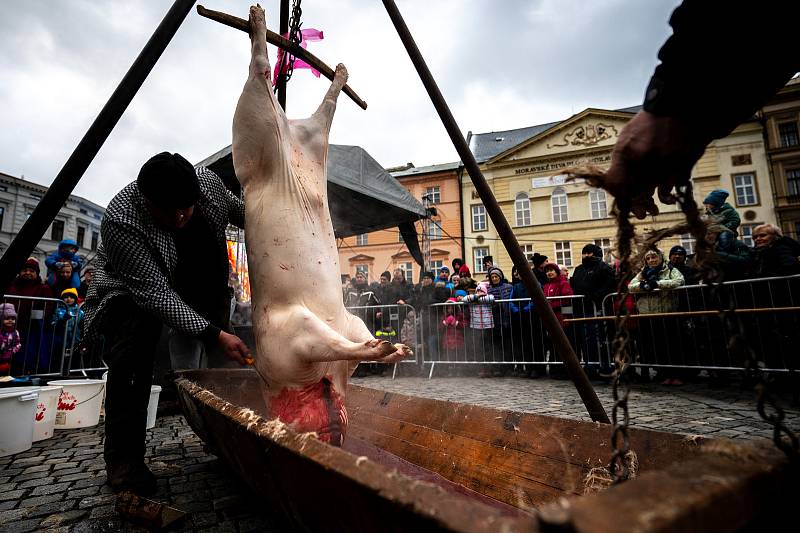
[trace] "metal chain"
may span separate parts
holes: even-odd
[[[628,399],[630,392],[630,349],[631,337],[626,324],[630,318],[628,302],[632,297],[629,292],[628,285],[633,276],[631,261],[632,245],[635,230],[629,219],[629,212],[614,205],[613,212],[617,219],[618,229],[617,239],[620,258],[620,279],[617,290],[621,297],[615,318],[615,333],[613,345],[615,369],[613,375],[612,394],[614,402],[612,410],[612,423],[613,427],[611,439],[613,450],[608,469],[614,478],[612,483],[616,484],[628,479],[630,474],[627,459],[630,446],[628,431],[629,420]],[[620,409],[622,413],[622,422],[618,421]],[[621,386],[622,397],[618,394]]]
[[[301,16],[302,18],[301,0],[293,0],[292,11],[289,21],[288,40],[294,45],[299,46],[302,40],[301,25],[302,27]],[[295,57],[290,54],[289,51],[284,50],[281,59],[281,64],[277,74],[284,78],[286,83],[290,80],[293,74]],[[273,90],[277,93],[277,82]]]

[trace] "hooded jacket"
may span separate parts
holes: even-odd
[[[642,287],[644,280],[645,268],[629,282],[629,291],[637,294],[637,308],[641,314],[662,313],[673,312],[677,310],[677,299],[675,294],[669,290],[683,285],[685,280],[679,270],[670,266],[664,260],[663,254],[659,253],[661,260],[661,266],[658,272],[656,282],[658,291],[645,291]]]
[[[562,310],[571,305],[571,299],[558,299],[553,297],[562,296],[571,296],[574,294],[571,286],[569,282],[563,274],[559,265],[555,263],[547,263],[544,268],[555,267],[558,273],[557,277],[553,279],[547,278],[547,283],[542,287],[544,294],[555,313],[556,317],[563,326],[565,324]]]

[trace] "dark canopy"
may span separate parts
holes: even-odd
[[[425,215],[425,208],[376,161],[363,149],[357,146],[333,145],[329,146],[328,165],[328,187],[329,205],[336,237],[340,238],[400,226],[405,239],[410,227],[413,232],[413,223]],[[207,167],[219,175],[229,189],[238,195],[240,187],[233,168],[230,145],[197,165]],[[419,250],[414,232],[414,243],[408,248],[413,255]]]

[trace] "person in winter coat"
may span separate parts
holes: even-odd
[[[563,274],[559,265],[551,262],[544,265],[543,270],[548,280],[543,287],[543,291],[558,320],[563,328],[567,331],[568,327],[565,322],[564,312],[565,308],[572,306],[572,299],[561,299],[556,297],[573,295],[573,291],[570,284]],[[556,353],[555,348],[548,334],[545,337],[545,349],[550,352],[550,361],[556,361],[560,360],[560,355]],[[565,370],[562,365],[551,365],[549,370],[551,377],[562,378],[566,376]],[[572,339],[568,332],[567,337]]]
[[[29,373],[50,372],[52,331],[48,323],[45,323],[45,317],[51,315],[55,309],[56,303],[51,301],[36,300],[32,298],[53,298],[54,296],[50,286],[43,282],[40,276],[40,265],[38,260],[32,257],[25,261],[18,275],[12,282],[6,294],[23,297],[19,298],[8,297],[7,301],[14,304],[17,310],[17,318],[18,330],[24,342],[22,356],[15,360],[14,375],[23,375]]]
[[[5,376],[11,374],[14,357],[22,348],[20,335],[16,328],[17,314],[13,304],[9,303],[2,303],[0,306],[0,376]]]
[[[548,257],[540,254],[536,251],[530,258],[532,265],[533,271],[535,275],[541,286],[543,286],[547,281],[547,276],[545,275],[543,267],[547,261]]]
[[[711,224],[719,224],[730,230],[731,235],[723,234],[719,234],[722,240],[721,245],[724,249],[730,246],[730,241],[738,235],[738,230],[741,220],[739,215],[735,208],[725,201],[729,194],[726,190],[716,189],[707,195],[703,202],[706,209],[706,216]]]
[[[60,242],[57,250],[47,257],[45,264],[48,270],[47,281],[51,286],[55,284],[58,270],[65,264],[70,264],[72,268],[69,282],[71,287],[77,288],[81,286],[80,275],[84,260],[78,255],[79,247],[77,242],[71,239],[65,239]]]
[[[730,230],[721,224],[711,224],[706,230],[706,241],[713,246],[713,257],[715,261],[714,267],[721,275],[721,281],[732,281],[749,277],[752,264],[751,250],[741,241],[735,238]]]
[[[459,284],[456,288],[456,290],[463,290],[469,293],[471,291],[475,291],[477,287],[477,282],[472,278],[470,268],[465,264],[463,264],[458,271],[459,275]]]
[[[463,353],[464,347],[464,329],[465,327],[464,314],[462,310],[463,306],[458,304],[456,298],[449,298],[447,301],[448,305],[444,306],[444,315],[440,323],[439,328],[441,335],[441,347],[444,354],[443,360],[448,361],[457,360],[458,355]]]
[[[370,288],[367,282],[365,274],[361,272],[357,272],[353,281],[345,297],[345,307],[350,308],[356,308],[369,306],[374,308],[358,309],[352,309],[350,312],[362,319],[371,332],[376,332],[376,315],[377,309],[373,307],[379,305],[379,301],[375,294]]]
[[[534,317],[535,304],[531,299],[517,269],[513,266],[512,271],[513,286],[511,292],[509,306],[511,325],[512,354],[516,360],[520,360],[527,363],[535,360],[534,349],[541,345],[541,322]],[[536,377],[535,365],[524,365],[523,373],[529,377]]]
[[[69,288],[62,291],[61,296],[64,306],[58,306],[51,320],[51,324],[55,327],[55,345],[60,348],[65,347],[70,349],[79,343],[81,338],[81,329],[84,315],[84,311],[78,306],[78,298],[77,289],[73,288]]]
[[[581,264],[574,271],[570,283],[574,294],[585,296],[573,300],[573,315],[578,318],[595,316],[602,313],[603,299],[616,290],[616,283],[614,270],[602,260],[603,252],[599,246],[591,243],[583,247]],[[576,323],[575,331],[578,350],[583,353],[584,361],[599,366],[600,373],[611,373],[611,363],[608,351],[602,349],[602,344],[606,336],[604,323],[599,322]]]
[[[637,308],[641,314],[672,312],[676,310],[676,301],[673,294],[663,289],[674,289],[684,284],[684,279],[679,269],[671,268],[664,260],[663,255],[658,249],[647,251],[644,257],[645,267],[630,281],[629,290],[633,293],[639,293],[637,299]],[[661,289],[657,293],[655,289]]]
[[[467,356],[475,360],[491,361],[491,332],[494,327],[492,308],[495,297],[488,293],[489,287],[489,281],[483,281],[478,283],[474,294],[469,294],[461,300],[468,305],[469,313],[469,326],[467,344]]]
[[[678,300],[672,290],[684,284],[684,278],[678,269],[670,267],[659,250],[653,249],[646,252],[644,257],[645,265],[641,272],[633,278],[629,284],[629,291],[637,294],[637,306],[640,314],[669,313],[678,310]],[[678,323],[675,318],[666,317],[642,320],[640,326],[640,344],[638,352],[638,362],[646,362],[658,364],[668,364],[681,363],[682,352],[677,341],[681,336],[676,327]],[[675,373],[660,371],[660,378],[665,378],[663,383],[669,385],[673,384],[680,385],[684,381]],[[643,379],[649,379],[649,369],[643,367]]]
[[[758,278],[769,277],[786,276],[800,274],[800,243],[782,234],[780,228],[773,224],[763,224],[753,228],[753,238],[755,242],[755,250],[754,273]]]
[[[503,271],[499,267],[493,266],[487,270],[489,282],[488,293],[494,297],[493,316],[494,325],[493,334],[493,360],[505,361],[511,359],[512,355],[511,348],[511,321],[509,303],[497,301],[510,299],[513,286],[505,278]],[[496,365],[492,370],[494,375],[504,375],[509,366],[505,365]]]

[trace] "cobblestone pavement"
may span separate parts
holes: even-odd
[[[94,428],[58,431],[53,438],[35,443],[32,450],[0,459],[0,533],[19,533],[38,530],[73,532],[113,531],[148,531],[122,521],[114,512],[115,497],[106,485],[102,450],[103,424]],[[190,513],[174,530],[238,532],[287,530],[277,519],[260,512],[243,487],[214,456],[207,453],[182,416],[159,417],[156,427],[148,433],[148,458],[150,466],[158,478],[159,493],[153,498]],[[770,437],[769,427],[757,416],[753,394],[735,385],[718,390],[701,383],[676,387],[642,384],[634,385],[630,398],[632,426],[682,433],[745,439]],[[400,393],[583,420],[589,419],[571,382],[566,380],[507,378],[433,378],[401,377],[394,380],[388,377],[354,378],[353,383]],[[606,383],[594,382],[599,398],[610,414],[612,388]],[[786,407],[787,425],[796,432],[800,429],[800,409]]]

